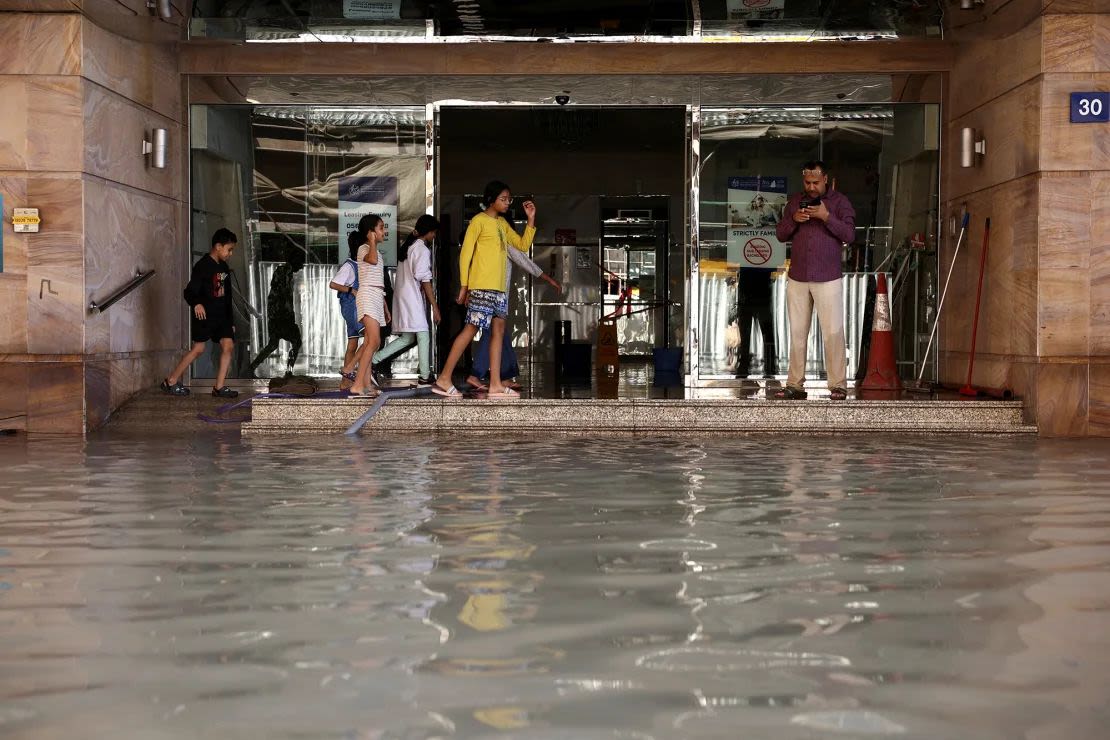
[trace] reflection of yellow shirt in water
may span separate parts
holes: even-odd
[[[479,632],[504,630],[511,624],[505,613],[507,602],[505,593],[472,593],[468,597],[458,616],[460,622]],[[506,588],[508,584],[494,583]]]
[[[460,256],[460,284],[471,290],[493,290],[501,292],[505,291],[506,247],[510,246],[527,253],[531,247],[536,231],[533,226],[526,226],[522,237],[500,216],[494,218],[483,212],[473,217],[466,231]]]

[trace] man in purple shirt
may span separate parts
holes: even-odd
[[[792,242],[791,257],[787,286],[787,310],[790,328],[790,352],[787,385],[772,395],[778,399],[806,399],[804,385],[807,347],[813,309],[816,308],[822,335],[830,396],[834,401],[846,399],[846,357],[843,324],[842,245],[854,240],[855,212],[847,197],[836,191],[828,191],[828,169],[823,161],[811,161],[803,165],[803,192],[795,194],[789,199],[777,228],[777,236],[780,242]]]

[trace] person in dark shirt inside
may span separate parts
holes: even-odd
[[[740,335],[739,360],[737,376],[743,378],[749,377],[753,358],[752,345],[752,334],[753,322],[758,324],[763,343],[763,363],[762,374],[764,378],[774,378],[776,371],[776,346],[772,310],[772,284],[773,270],[755,267],[740,267],[737,285],[738,308],[737,312]]]
[[[825,363],[831,400],[846,399],[846,348],[843,323],[842,244],[853,242],[855,234],[855,212],[847,197],[838,191],[828,189],[828,169],[823,161],[811,161],[803,165],[803,192],[792,195],[777,226],[777,238],[782,242],[792,242],[790,266],[787,277],[787,310],[790,328],[789,368],[786,386],[773,394],[772,398],[794,400],[807,398],[804,386],[807,345],[813,311],[816,307],[824,347]]]
[[[272,277],[267,303],[268,342],[250,364],[248,377],[253,377],[258,366],[270,356],[278,347],[279,341],[283,339],[291,343],[288,355],[287,375],[291,375],[302,344],[302,334],[294,313],[294,274],[305,266],[305,255],[298,247],[285,263],[276,269]]]
[[[224,384],[234,348],[234,324],[232,316],[232,292],[228,262],[237,243],[237,235],[223,227],[213,234],[211,251],[195,264],[189,282],[184,291],[184,296],[192,311],[191,332],[193,347],[184,356],[169,376],[163,380],[160,387],[167,394],[186,397],[190,392],[180,380],[189,365],[203,353],[208,340],[220,343],[221,354],[217,376],[212,392],[213,397],[236,398],[239,393]]]

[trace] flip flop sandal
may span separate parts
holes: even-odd
[[[786,386],[772,394],[771,398],[778,400],[805,400],[808,396],[807,392],[801,389]]]
[[[521,398],[520,393],[512,389],[507,387],[503,392],[491,392],[486,395],[486,398],[491,399],[509,399],[516,400]]]
[[[442,397],[450,399],[461,399],[462,395],[457,388],[453,385],[446,389],[434,384],[431,387],[433,393]]]
[[[830,400],[838,401],[841,400],[846,400],[847,396],[847,391],[842,388],[833,388],[830,392]]]
[[[488,385],[480,382],[476,384],[468,380],[467,385],[473,390],[481,392],[488,391]]]

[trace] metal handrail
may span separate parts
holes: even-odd
[[[103,312],[132,291],[151,277],[157,272],[153,269],[145,273],[137,268],[135,277],[129,282],[123,286],[109,297],[99,304],[94,300],[89,303],[89,311]]]

